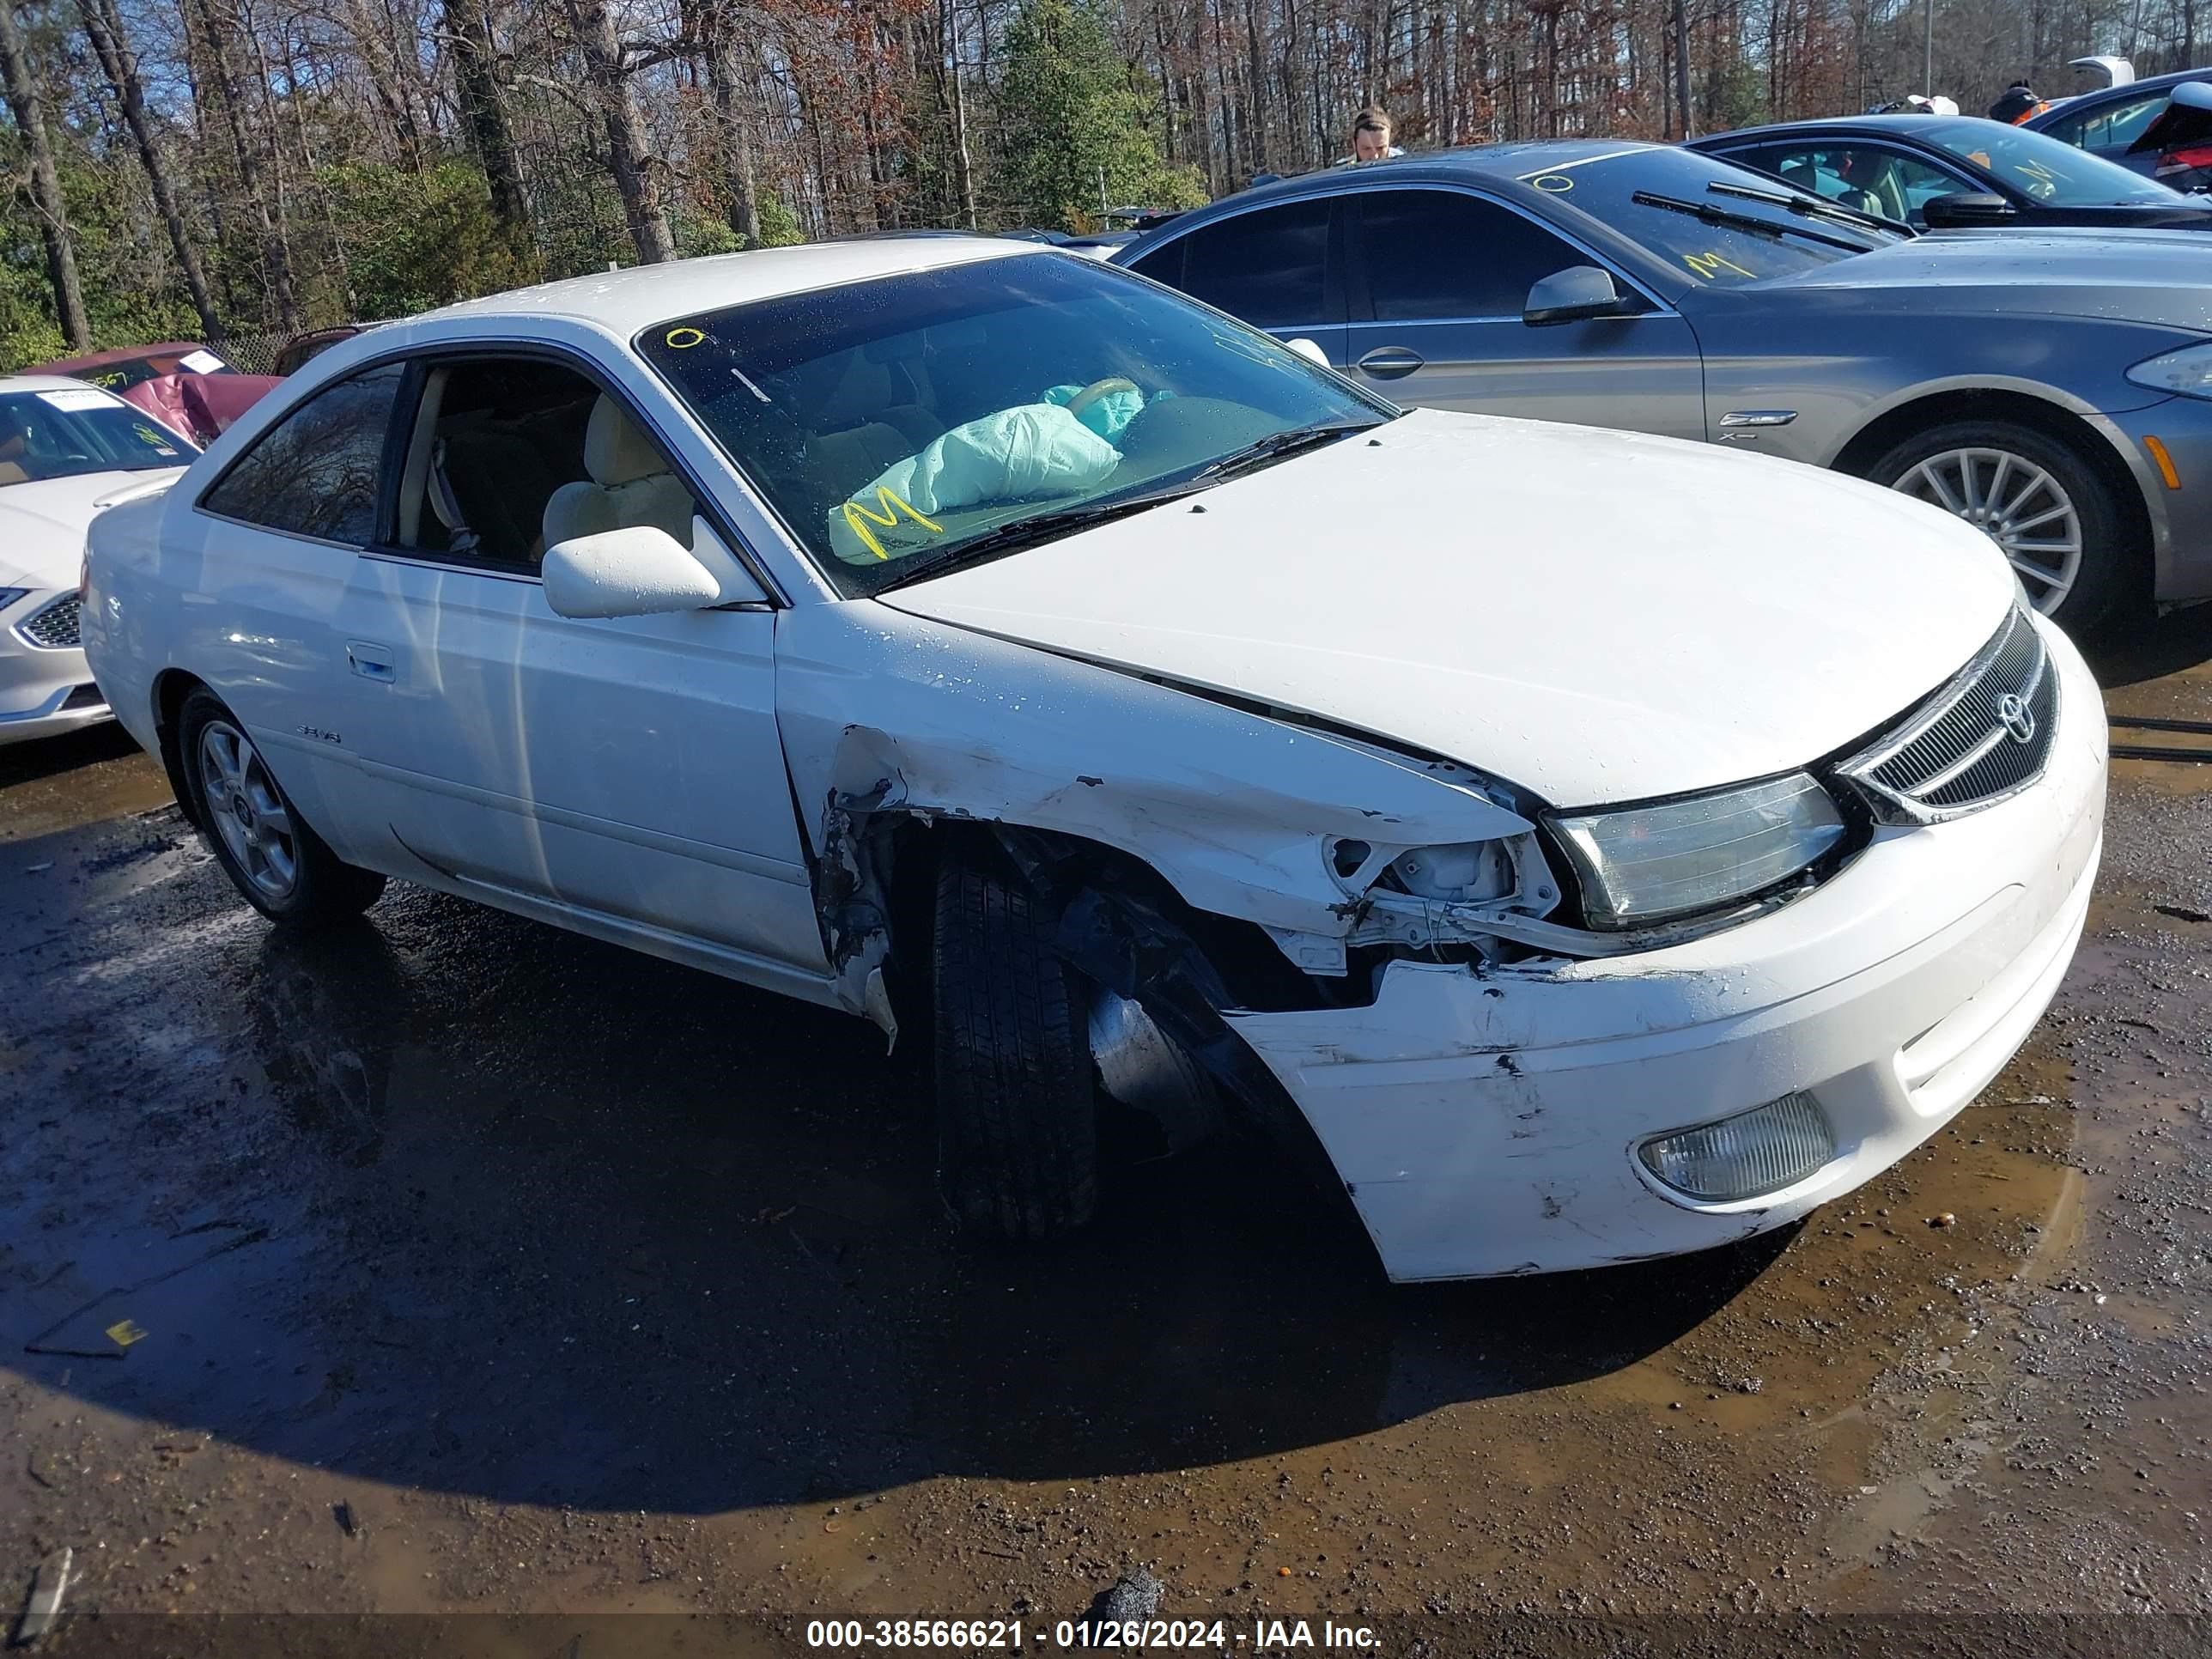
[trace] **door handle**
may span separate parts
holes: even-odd
[[[374,681],[391,683],[396,681],[395,654],[388,646],[362,641],[348,641],[345,647],[349,668],[353,673]]]
[[[1381,347],[1369,352],[1358,360],[1356,366],[1370,377],[1382,380],[1393,380],[1403,377],[1424,367],[1425,362],[1419,354],[1401,347]]]

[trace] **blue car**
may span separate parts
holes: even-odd
[[[2186,197],[2163,184],[2042,133],[1982,118],[1895,114],[1808,120],[1736,131],[1690,140],[1690,147],[1765,173],[1813,194],[1922,229],[1975,225],[2212,229],[2212,198]]]
[[[2188,193],[2212,188],[2212,125],[2201,118],[2209,106],[2205,95],[2212,93],[2212,68],[2200,68],[2135,81],[2067,99],[2022,124],[2026,129],[2043,133]],[[2184,118],[2168,123],[2162,119],[2178,106]]]
[[[2132,597],[2174,604],[2212,598],[2212,295],[2203,242],[2162,230],[1961,230],[1923,236],[1692,149],[1609,141],[1563,141],[1464,149],[1334,168],[1245,191],[1179,217],[1115,255],[1115,261],[1294,342],[1362,385],[1405,404],[1611,427],[1729,445],[1852,473],[1955,512],[2001,545],[2037,607],[2079,629]]]

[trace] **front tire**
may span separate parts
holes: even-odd
[[[1087,1004],[1073,971],[1051,949],[1052,921],[1012,876],[953,850],[939,871],[935,925],[934,1021],[940,1191],[963,1229],[1009,1241],[1040,1241],[1069,1233],[1088,1223],[1097,1210],[1097,1133],[1093,1072],[1087,1036]]]
[[[186,697],[179,714],[179,750],[193,815],[209,847],[240,893],[261,915],[279,926],[305,930],[356,917],[382,894],[386,877],[343,862],[299,815],[236,718],[214,694],[201,688]]]
[[[2072,634],[2081,635],[2099,622],[2124,592],[2138,568],[2124,517],[2110,486],[2075,449],[2033,427],[2004,421],[1961,421],[1933,427],[1898,444],[1868,469],[1870,480],[1942,507],[1986,533],[2005,555],[2035,607]]]

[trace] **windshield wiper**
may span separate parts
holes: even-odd
[[[1296,428],[1273,434],[1207,463],[1192,476],[1192,481],[1216,481],[1257,464],[1319,446],[1345,435],[1384,423],[1382,420],[1328,422]]]
[[[1035,514],[983,533],[945,551],[906,566],[878,592],[886,592],[958,566],[1005,554],[1202,491],[1207,485],[1194,480]]]
[[[1821,198],[1715,180],[1707,186],[1709,193],[1721,193],[1780,206],[1800,215],[1836,219],[1843,222],[1873,228],[1911,238],[1918,234],[1910,224],[1880,215],[1850,208]]]
[[[1709,203],[1692,201],[1639,190],[1631,198],[1634,203],[1685,214],[1708,224],[1724,225],[1778,240],[1792,235],[1853,253],[1870,252],[1866,243],[1800,225],[1787,225]]]

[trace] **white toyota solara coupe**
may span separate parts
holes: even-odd
[[[88,525],[100,511],[122,499],[164,486],[197,452],[189,442],[108,392],[58,376],[0,377],[0,744],[56,735],[109,718],[107,702],[93,678],[81,647],[79,592]]]
[[[1093,1211],[1101,1097],[1148,1113],[1170,1147],[1231,1115],[1310,1124],[1395,1279],[1547,1272],[1697,1249],[1784,1224],[1888,1167],[1965,1107],[2027,1036],[2069,962],[2099,861],[2106,738],[2098,690],[2068,641],[2031,612],[1989,539],[1929,506],[1820,471],[1656,438],[1390,407],[1244,325],[1121,270],[1012,240],[934,237],[764,251],[593,276],[458,306],[342,343],[243,417],[162,497],[115,507],[93,526],[85,623],[94,669],[249,902],[284,926],[350,915],[395,876],[862,1016],[933,1042],[945,1197],[969,1228],[1031,1238],[1081,1224]]]

